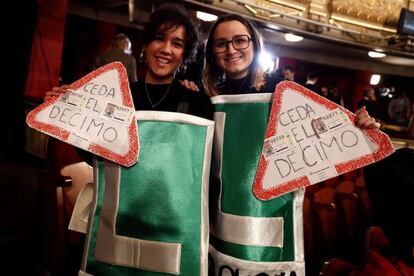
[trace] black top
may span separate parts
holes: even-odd
[[[192,92],[188,90],[175,79],[169,84],[145,84],[144,79],[140,79],[136,82],[131,84],[131,91],[134,104],[136,110],[145,110],[168,111],[172,112],[181,111],[185,113],[187,111],[186,109],[180,110],[179,107],[188,102],[188,95]]]
[[[130,87],[134,106],[137,111],[144,110],[163,111],[187,113],[193,115],[209,119],[213,119],[213,110],[210,100],[204,92],[197,92],[186,89],[178,80],[174,79],[171,84],[145,84],[144,79],[139,79],[138,81],[130,84]],[[92,166],[92,154],[77,147],[79,154],[83,160]]]
[[[309,83],[305,83],[303,86],[312,91],[320,95],[321,95],[321,88],[318,86],[314,84]]]
[[[367,99],[364,96],[358,103],[358,109],[364,106],[365,106],[367,111],[371,117],[378,118],[378,112],[377,108],[376,101],[371,101]]]
[[[340,97],[337,96],[330,92],[327,93],[329,94],[325,97],[329,100],[339,105],[341,105],[341,101]]]
[[[265,83],[258,92],[256,88],[251,86],[252,78],[250,74],[243,78],[235,80],[228,79],[218,86],[222,95],[237,94],[260,93],[273,93],[277,84],[285,79],[273,74],[269,74],[265,76]]]
[[[144,79],[140,79],[136,82],[131,84],[131,91],[134,104],[136,110],[144,110],[165,111],[186,113],[197,116],[212,119],[213,115],[211,104],[209,99],[203,91],[198,92],[189,90],[178,81],[175,78],[171,84],[145,84]]]

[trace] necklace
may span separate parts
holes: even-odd
[[[144,85],[146,93],[147,96],[149,101],[152,108],[154,108],[160,104],[166,97],[171,87],[173,81],[172,80],[168,87],[164,93],[165,94],[161,97],[159,101],[154,104],[151,99],[147,88],[147,84],[144,80]]]

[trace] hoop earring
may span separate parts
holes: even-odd
[[[183,66],[182,61],[181,61],[179,66],[178,66],[174,72],[174,77],[178,77],[178,78],[183,76],[183,68],[182,68]]]
[[[180,65],[178,66],[176,72],[180,74],[180,73],[183,74],[185,73],[186,69],[187,69],[185,64],[181,61]]]
[[[145,51],[143,48],[141,52],[138,60],[140,64],[146,64]]]

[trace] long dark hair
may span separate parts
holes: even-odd
[[[199,37],[194,24],[184,9],[180,5],[167,4],[162,5],[150,15],[149,21],[144,24],[144,45],[147,45],[153,41],[154,41],[157,34],[168,31],[172,31],[181,26],[185,29],[185,45],[182,63],[183,67],[193,61],[194,61],[196,50],[199,44]]]
[[[210,30],[206,46],[206,64],[204,72],[204,81],[206,92],[209,96],[212,96],[220,94],[219,88],[219,84],[225,80],[225,72],[217,65],[215,54],[213,51],[214,33],[218,26],[222,23],[232,21],[238,21],[246,27],[250,35],[253,46],[254,55],[253,60],[249,68],[249,72],[252,76],[252,81],[251,86],[255,88],[258,92],[264,84],[264,73],[259,63],[259,57],[263,47],[262,37],[256,27],[249,21],[240,15],[234,14],[230,14],[219,17]]]

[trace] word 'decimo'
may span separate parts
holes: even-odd
[[[62,108],[58,106],[53,106],[49,114],[49,117],[55,125],[62,126],[66,129],[70,131],[75,132],[84,136],[95,138],[101,138],[105,141],[111,143],[115,142],[118,137],[118,130],[113,126],[107,126],[107,121],[95,117],[95,118],[88,116],[88,114],[81,113],[68,108]]]
[[[335,156],[338,156],[345,152],[353,151],[357,147],[360,140],[356,132],[346,129],[330,137],[327,137],[328,140],[321,140],[305,143],[301,142],[296,150],[292,151],[284,157],[273,160],[273,164],[274,164],[281,179],[286,178],[292,173],[296,173],[306,168],[309,168],[317,166],[321,164],[325,161],[335,159]]]

